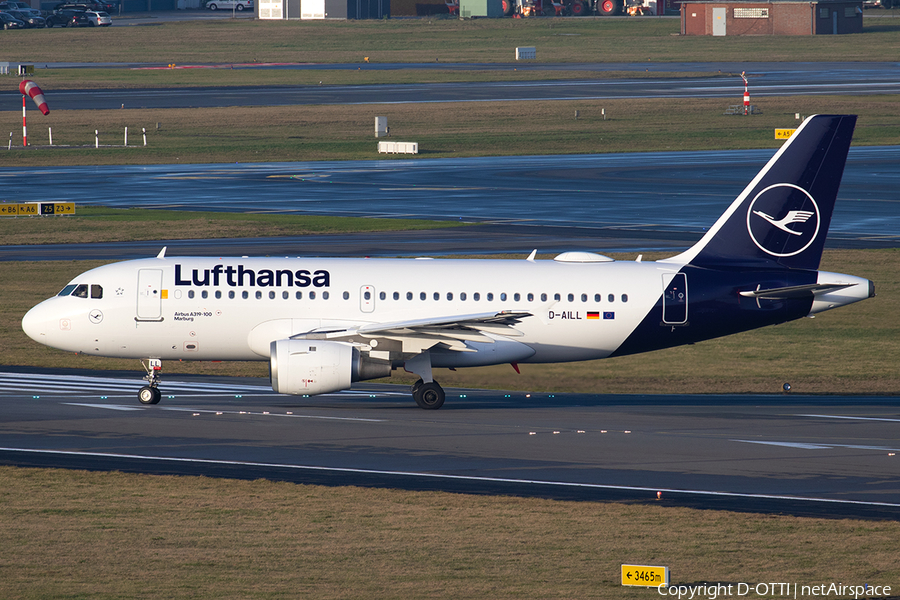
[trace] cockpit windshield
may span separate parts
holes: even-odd
[[[58,296],[72,296],[82,298],[103,299],[103,289],[101,285],[93,284],[70,284],[58,293]]]

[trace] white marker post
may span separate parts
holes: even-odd
[[[128,145],[128,129],[127,125],[124,129],[124,146],[127,147]]]

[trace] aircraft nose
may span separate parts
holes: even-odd
[[[24,316],[22,320],[22,330],[32,339],[43,344],[47,344],[48,322],[49,324],[46,303],[41,303],[29,310]]]

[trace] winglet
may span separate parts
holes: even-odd
[[[535,260],[537,249],[534,249],[531,253],[527,258],[526,260],[530,262],[535,262]]]
[[[164,246],[159,253],[156,258],[160,259],[164,259],[167,247]]]

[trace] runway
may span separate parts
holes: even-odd
[[[41,181],[41,197],[84,205],[248,212],[260,212],[427,219],[572,228],[572,238],[599,229],[616,230],[636,237],[698,239],[773,155],[774,149],[757,150],[492,157],[441,159],[179,165],[0,168],[0,177],[6,201],[32,196],[34,181]],[[900,225],[900,147],[854,147],[850,150],[829,233],[830,240],[896,244]]]
[[[3,412],[0,464],[273,479],[315,484],[378,486],[485,494],[505,494],[598,501],[609,500],[805,515],[900,519],[900,478],[897,467],[899,417],[896,398],[820,396],[667,396],[559,394],[448,389],[446,406],[441,411],[423,411],[415,407],[405,386],[377,384],[356,386],[350,391],[309,398],[275,395],[264,380],[172,375],[164,381],[162,404],[148,408],[137,403],[134,394],[141,381],[135,375],[5,368],[0,375],[0,408]]]

